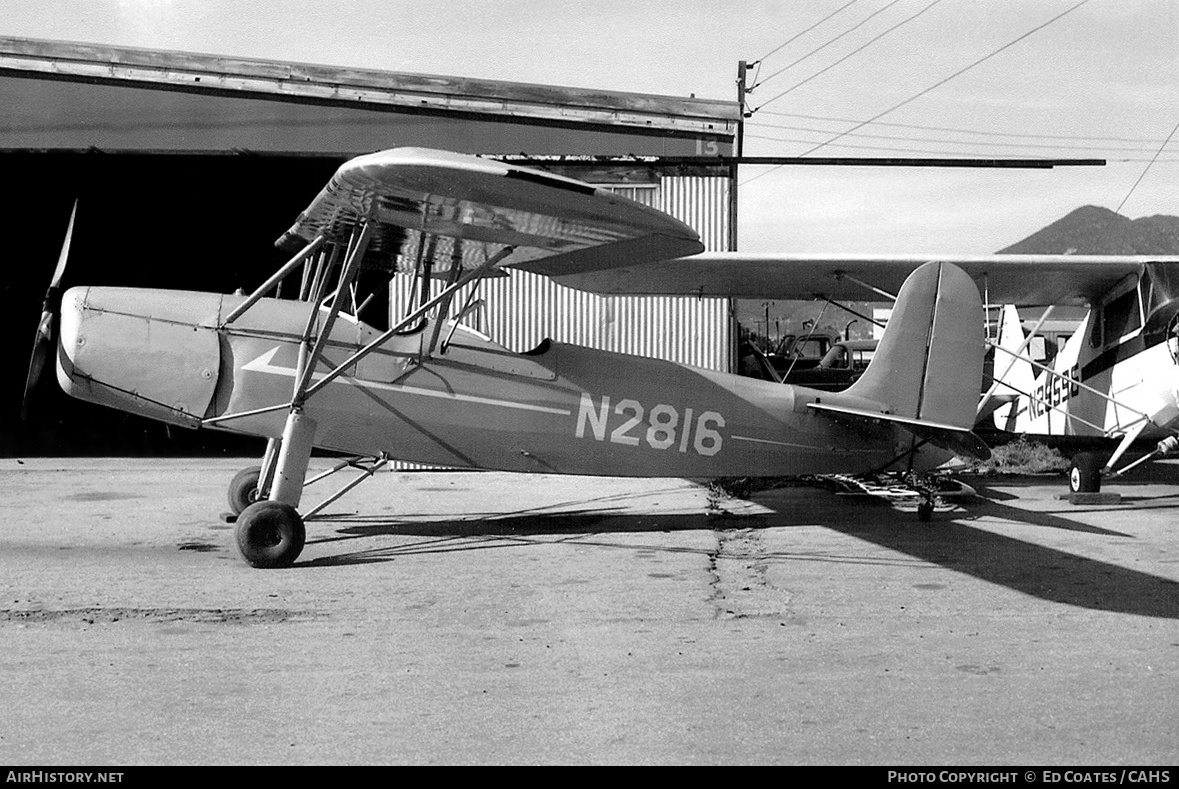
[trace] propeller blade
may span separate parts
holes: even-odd
[[[50,285],[50,289],[59,287],[63,276],[67,261],[73,232],[78,201],[76,200],[73,206],[65,238],[59,256],[58,262],[52,279]]]
[[[34,343],[22,403],[21,419],[26,419],[32,392],[39,380],[47,359],[52,348],[54,321],[54,314],[50,311],[44,311],[41,317]]]
[[[32,391],[39,381],[54,344],[55,324],[55,313],[60,307],[61,283],[64,275],[73,233],[77,206],[77,199],[73,207],[67,230],[55,269],[44,299],[42,312],[32,351],[22,404],[21,419],[27,418]]]

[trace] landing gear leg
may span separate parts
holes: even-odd
[[[244,559],[255,568],[288,568],[297,558],[305,543],[305,526],[296,509],[300,501],[316,427],[315,421],[295,409],[288,416],[279,450],[268,499],[249,504],[241,513],[237,521],[235,532],[237,545]]]
[[[297,507],[300,502],[316,429],[316,421],[293,409],[286,420],[269,499]]]

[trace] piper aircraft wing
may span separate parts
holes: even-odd
[[[847,300],[879,300],[880,290],[894,295],[909,274],[926,262],[952,263],[967,272],[991,303],[1022,306],[1055,305],[1086,305],[1094,302],[1129,275],[1139,276],[1152,264],[1179,266],[1179,256],[1039,255],[862,255],[840,254],[755,254],[712,252],[683,258],[616,267],[608,271],[582,272],[554,275],[554,279],[563,285],[602,294],[708,296],[757,299],[809,299],[819,296]]]
[[[659,211],[602,189],[556,175],[449,152],[417,148],[398,148],[362,156],[345,163],[277,243],[282,249],[297,250],[318,236],[337,241],[346,240],[356,225],[369,221],[376,229],[365,254],[364,265],[394,271],[412,271],[428,258],[434,276],[449,271],[455,261],[468,271],[499,257],[495,267],[512,267],[547,275],[572,274],[693,254],[704,249],[694,229]]]

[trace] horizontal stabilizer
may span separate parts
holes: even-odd
[[[989,459],[991,455],[989,447],[976,435],[970,429],[948,424],[901,416],[887,412],[814,402],[807,404],[810,409],[849,418],[853,420],[882,421],[897,424],[920,438],[956,454],[983,460]]]

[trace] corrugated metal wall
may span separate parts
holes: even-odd
[[[486,280],[478,285],[482,306],[466,318],[464,322],[515,352],[529,351],[546,338],[605,350],[655,357],[716,370],[731,370],[733,337],[730,299],[678,297],[604,297],[560,286],[543,276],[513,270],[508,277]],[[727,177],[664,176],[657,185],[604,186],[627,197],[662,210],[695,228],[709,251],[726,251],[729,241],[729,185]],[[409,298],[409,277],[397,277],[392,285],[391,308],[394,319],[405,313]],[[455,298],[456,309],[463,304],[467,294],[464,290]]]

